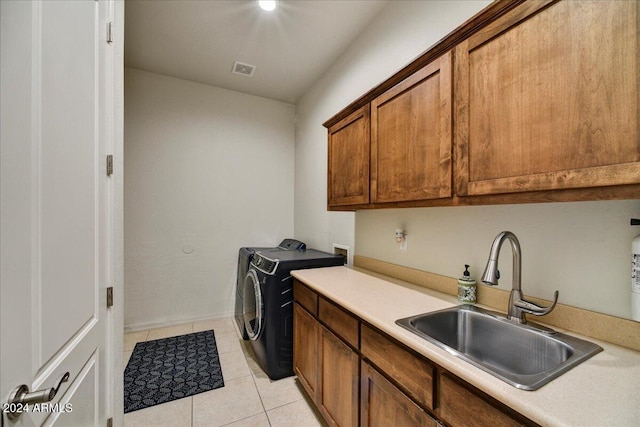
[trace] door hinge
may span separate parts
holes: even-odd
[[[109,43],[112,43],[113,41],[113,22],[108,22],[107,25],[107,37],[106,41]]]
[[[107,308],[112,307],[113,305],[113,287],[108,287],[107,290]]]
[[[108,418],[107,421],[107,427],[113,427],[113,418]]]
[[[106,164],[106,172],[107,176],[111,176],[113,173],[113,155],[107,155]]]

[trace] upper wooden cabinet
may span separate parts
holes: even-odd
[[[639,1],[526,1],[455,47],[455,114],[456,194],[465,196],[609,186],[640,183],[639,102],[638,81]]]
[[[640,192],[640,0],[613,1],[529,0],[497,0],[402,69],[324,123],[329,129],[329,209],[495,204],[558,201],[637,199]]]
[[[398,388],[389,381],[385,377],[369,364],[364,361],[361,364],[361,402],[360,406],[361,416],[360,426],[364,427],[385,426],[438,427],[443,425],[422,409]]]
[[[332,207],[408,201],[416,201],[452,197],[452,53],[448,52],[416,72],[363,107],[329,128],[328,135],[328,207]]]
[[[451,197],[452,151],[452,63],[452,53],[448,52],[371,102],[371,203],[409,201]]]
[[[368,104],[328,129],[328,206],[358,205],[369,203],[369,173],[370,151],[370,115],[369,104]]]

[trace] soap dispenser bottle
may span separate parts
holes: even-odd
[[[463,276],[458,279],[458,298],[459,302],[466,304],[472,304],[476,303],[476,281],[470,275],[468,270],[469,266],[465,264],[465,271],[463,272]]]

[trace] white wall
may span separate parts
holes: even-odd
[[[355,213],[326,212],[326,131],[321,124],[358,97],[392,74],[490,2],[484,1],[394,1],[389,4],[363,34],[305,95],[297,105],[296,148],[295,236],[322,249],[330,250],[332,242],[348,245],[358,254],[453,277],[460,276],[464,262],[470,264],[476,278],[482,273],[492,240],[501,230],[510,229],[521,239],[523,253],[523,288],[526,295],[551,298],[554,290],[560,289],[560,302],[624,317],[629,317],[629,281],[630,241],[640,230],[629,226],[629,217],[640,217],[640,201],[589,202],[443,208],[427,208],[362,211]],[[502,273],[501,288],[509,288],[511,283],[511,254],[507,244],[500,265]],[[396,227],[405,227],[409,235],[408,252],[399,252],[393,234]]]
[[[274,246],[284,237],[292,237],[293,230],[294,106],[279,102],[134,69],[127,68],[125,74],[125,197],[124,201],[125,269],[125,327],[133,329],[156,324],[175,323],[182,320],[229,315],[233,310],[238,249],[242,246]],[[193,252],[187,255],[183,250],[184,245],[193,245]]]
[[[353,254],[355,239],[355,213],[328,212],[326,208],[327,165],[327,132],[321,124],[360,96],[393,74],[491,2],[483,1],[392,1],[348,49],[297,103],[296,108],[295,232],[296,237],[319,249],[332,251],[332,242],[348,246]]]
[[[361,211],[356,214],[357,254],[452,277],[461,277],[465,263],[471,265],[470,271],[478,281],[484,270],[493,240],[499,232],[507,230],[516,233],[522,249],[522,285],[525,295],[551,299],[556,288],[560,291],[559,302],[621,317],[630,317],[630,302],[631,242],[635,235],[640,234],[640,227],[630,227],[629,219],[640,217],[640,200],[611,201],[533,204],[489,206],[447,207]],[[512,255],[510,246],[506,241],[502,248],[499,263],[501,277],[499,287],[510,291],[512,280]],[[408,236],[407,252],[401,251],[394,237],[395,228],[404,228]]]

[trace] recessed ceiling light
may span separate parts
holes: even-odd
[[[276,7],[276,1],[274,0],[259,0],[258,2],[260,7],[264,10],[267,11],[273,11]]]

